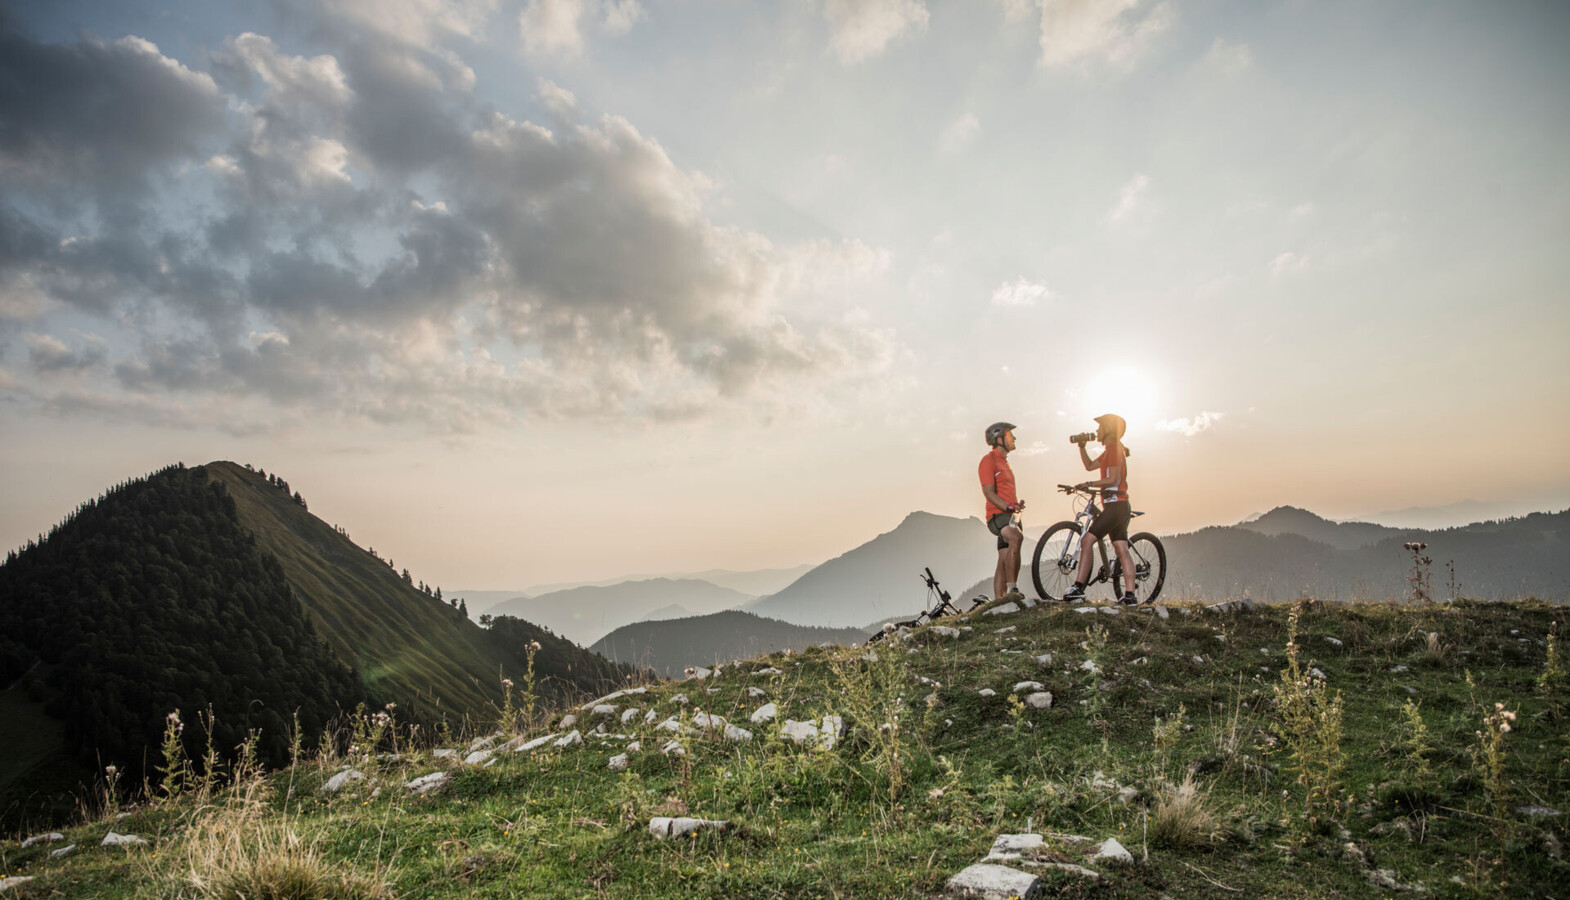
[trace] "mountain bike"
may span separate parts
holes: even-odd
[[[1059,490],[1069,495],[1084,494],[1085,504],[1072,521],[1059,522],[1048,529],[1037,544],[1031,563],[1031,573],[1038,595],[1044,600],[1059,600],[1076,579],[1082,542],[1089,537],[1089,527],[1101,511],[1095,502],[1100,491],[1094,488],[1083,489],[1059,484]],[[1156,536],[1146,531],[1130,535],[1129,550],[1135,569],[1135,596],[1141,604],[1154,604],[1164,583],[1166,560],[1164,547]],[[1106,539],[1095,539],[1100,562],[1086,586],[1110,581],[1115,598],[1120,597],[1124,588],[1120,562],[1115,553],[1109,553]],[[1132,512],[1130,518],[1140,516],[1143,512]]]
[[[928,589],[926,608],[912,620],[888,623],[895,628],[913,629],[948,616],[961,615],[965,612],[956,605],[948,591],[943,590],[929,567],[926,567],[922,578]],[[875,633],[869,637],[867,643],[874,643],[882,639],[890,631],[884,630]],[[972,601],[971,611],[983,605],[988,601],[982,597]],[[938,602],[935,607],[931,604],[935,598]]]

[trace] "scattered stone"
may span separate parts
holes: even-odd
[[[728,821],[702,819],[687,817],[652,817],[647,828],[651,833],[660,838],[683,836],[700,830],[712,828],[723,832],[728,826]]]
[[[1314,667],[1309,670],[1308,676],[1322,680],[1326,680],[1327,676],[1319,668]]]
[[[1203,666],[1205,662],[1204,658],[1196,655],[1190,658],[1191,662],[1198,666]]]
[[[618,714],[620,707],[614,704],[599,704],[592,709],[591,714],[597,716],[612,716]]]
[[[554,741],[553,746],[560,748],[564,748],[570,746],[582,745],[584,741],[582,734],[577,730],[573,730],[572,732]]]
[[[1251,599],[1243,598],[1244,599],[1230,601],[1209,605],[1203,608],[1208,612],[1228,613],[1254,609],[1255,604]]]
[[[953,638],[957,638],[961,635],[959,630],[948,626],[933,626],[928,630],[932,633],[942,637]]]
[[[1012,693],[1020,693],[1040,691],[1044,690],[1044,685],[1035,681],[1022,681],[1015,684],[1012,689]]]
[[[755,687],[748,687],[748,696],[751,698],[758,698],[767,696],[767,691],[761,688]]]
[[[875,650],[869,649],[860,657],[863,661],[874,662],[879,662],[879,657]]]
[[[133,834],[121,834],[110,830],[101,843],[102,846],[111,846],[140,845],[148,843],[146,839]]]
[[[1408,667],[1404,665],[1396,665],[1389,670],[1390,673],[1396,674],[1405,673],[1409,671]]]
[[[999,628],[994,631],[995,634],[1003,634],[1017,631],[1017,626],[1004,626],[1006,627]]]
[[[50,853],[50,858],[60,858],[72,854],[77,848],[78,844],[73,844],[55,850]]]
[[[1086,659],[1078,668],[1083,671],[1094,674],[1098,674],[1101,670],[1094,660]]]
[[[564,731],[573,727],[578,722],[578,717],[572,714],[568,714],[562,718],[559,724],[558,730]]]
[[[671,716],[657,725],[655,730],[662,730],[680,733],[685,729],[677,716]]]
[[[4,877],[0,877],[0,892],[4,892],[33,880],[35,876],[8,876]]]
[[[648,689],[645,687],[634,687],[620,690],[584,704],[579,708],[586,710],[591,709],[596,706],[618,699],[629,696],[641,695],[647,693]]]
[[[724,735],[726,739],[732,742],[750,742],[752,738],[752,733],[745,729],[732,724],[727,723],[724,727]]]
[[[686,756],[686,749],[676,740],[670,740],[662,748],[662,753],[667,756],[671,755]]]
[[[989,688],[983,688],[978,691],[978,694],[983,697],[991,697],[996,695],[996,691]]]
[[[697,712],[693,718],[693,725],[698,728],[706,730],[720,730],[724,728],[727,723],[725,718],[718,715],[701,712]]]
[[[1043,849],[1045,845],[1043,837],[1039,834],[1002,834],[997,837],[988,854],[981,862],[1010,861],[1019,860],[1022,856]]]
[[[1014,613],[1020,611],[1022,608],[1018,603],[1012,601],[983,611],[985,615],[1002,615]]]
[[[1040,897],[1039,876],[994,863],[979,863],[967,867],[946,881],[946,896],[957,898],[978,898],[982,900],[1011,900],[1015,898]]]
[[[1093,614],[1097,611],[1097,607],[1092,605],[1073,607],[1074,612],[1082,614],[1088,613]]]
[[[1035,709],[1049,709],[1053,704],[1054,698],[1052,693],[1044,691],[1029,693],[1024,699],[1025,704]]]
[[[1324,641],[1338,648],[1344,646],[1344,642],[1337,638],[1330,636],[1324,636]]]
[[[528,741],[516,748],[515,752],[520,753],[529,752],[542,746],[556,738],[556,734],[548,734]]]
[[[1525,816],[1534,818],[1545,817],[1556,817],[1562,815],[1562,812],[1553,808],[1534,804],[1521,806],[1517,808],[1517,812]]]
[[[641,740],[635,740],[628,744],[627,749],[629,753],[634,752],[641,752]]]
[[[826,715],[820,720],[795,721],[787,719],[780,729],[780,735],[799,744],[820,744],[828,749],[832,749],[843,734],[844,727],[842,717],[835,715]]]
[[[335,793],[351,780],[363,780],[366,776],[357,770],[347,769],[336,774],[323,784],[321,790],[326,793]]]
[[[645,724],[652,723],[658,718],[657,712],[652,708],[647,711],[643,717],[643,721]]]
[[[690,701],[686,694],[680,693],[671,698],[671,702],[678,705],[687,705]]]
[[[750,721],[756,724],[762,724],[773,720],[777,714],[777,707],[774,702],[770,702],[761,707],[750,715]]]
[[[490,736],[479,738],[472,742],[467,751],[471,753],[476,751],[492,747],[498,739],[497,735]]]
[[[685,671],[687,678],[701,680],[707,678],[712,674],[714,670],[702,667],[688,667]]]
[[[608,768],[612,771],[620,771],[626,769],[629,763],[629,758],[627,754],[620,754],[610,758],[608,762]]]
[[[42,843],[57,842],[65,839],[64,834],[57,832],[49,833],[30,837],[21,842],[20,849],[26,849],[37,844]]]
[[[445,758],[458,759],[458,753],[455,749],[445,748],[432,749],[432,756],[435,758]]]
[[[494,751],[488,750],[480,750],[469,754],[464,760],[464,763],[468,765],[475,765],[485,763],[491,760]]]
[[[1388,869],[1368,870],[1364,873],[1368,880],[1376,886],[1389,890],[1400,892],[1410,892],[1423,890],[1420,886],[1403,884],[1397,879],[1395,871]]]
[[[1114,616],[1120,615],[1121,611],[1118,607],[1110,606],[1102,606],[1098,608],[1101,613]]]
[[[636,719],[641,711],[638,707],[629,707],[620,715],[620,720],[622,724],[627,724]]]
[[[1041,867],[1045,868],[1061,870],[1093,881],[1100,879],[1100,874],[1093,870],[1080,866],[1068,863],[1046,863]]]
[[[1215,634],[1213,636],[1215,640],[1222,643],[1226,643],[1226,636],[1223,634]]]
[[[1052,666],[1053,662],[1053,654],[1049,653],[1045,653],[1034,657],[1034,661],[1040,665],[1046,667]]]
[[[1163,620],[1167,620],[1171,617],[1168,609],[1164,606],[1159,605],[1152,608],[1156,615]]]
[[[770,666],[753,672],[754,675],[779,675],[784,674],[781,670],[773,666]]]
[[[1118,792],[1117,797],[1119,801],[1125,805],[1138,798],[1140,793],[1138,789],[1131,786],[1125,787]]]
[[[1133,855],[1115,838],[1109,838],[1098,846],[1090,858],[1094,860],[1108,860],[1116,862],[1129,863],[1133,862]]]

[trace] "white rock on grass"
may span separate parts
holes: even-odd
[[[930,633],[943,637],[950,638],[957,638],[961,635],[959,630],[948,626],[933,626],[928,629]]]
[[[50,858],[59,858],[67,856],[76,851],[78,845],[72,843],[71,845],[51,851]]]
[[[497,735],[478,738],[472,742],[468,749],[470,753],[492,747],[498,739]]]
[[[828,715],[819,720],[796,721],[787,719],[780,729],[780,735],[799,744],[819,744],[831,750],[843,734],[843,719],[836,715]]]
[[[490,750],[480,750],[469,754],[464,760],[465,765],[477,765],[486,763],[491,760],[494,751]]]
[[[1120,615],[1121,611],[1118,607],[1110,606],[1101,606],[1099,609],[1101,613],[1114,616]]]
[[[737,743],[751,741],[752,737],[752,733],[746,729],[731,724],[724,725],[724,735],[727,740]]]
[[[1095,860],[1108,860],[1118,862],[1133,862],[1133,855],[1115,838],[1109,838],[1098,846],[1090,859]]]
[[[693,716],[693,725],[698,728],[705,730],[722,730],[726,726],[727,721],[724,717],[714,714],[699,712]]]
[[[35,876],[6,876],[0,878],[0,894],[33,880]]]
[[[770,666],[753,672],[754,675],[779,675],[784,674],[781,670],[772,666]]]
[[[655,730],[661,730],[679,733],[685,730],[678,716],[671,716],[657,725]]]
[[[636,687],[634,688],[622,689],[584,704],[579,708],[583,710],[588,710],[611,701],[625,697],[639,695],[647,693],[647,687]]]
[[[1045,653],[1034,657],[1034,661],[1040,665],[1046,667],[1052,666],[1053,662],[1053,654],[1049,653]]]
[[[979,863],[967,867],[946,881],[946,896],[958,898],[977,898],[981,900],[1009,900],[1031,896],[1038,886],[1038,876],[994,863]]]
[[[1024,702],[1029,706],[1035,709],[1046,709],[1052,706],[1054,699],[1053,694],[1049,692],[1042,691],[1030,693],[1024,698]]]
[[[1309,676],[1321,680],[1326,680],[1327,677],[1324,672],[1316,667],[1314,667],[1309,670]]]
[[[1101,670],[1094,660],[1087,659],[1082,662],[1078,668],[1083,671],[1094,674],[1098,674]]]
[[[26,849],[38,844],[43,843],[57,842],[65,839],[64,834],[57,832],[49,833],[30,837],[21,842],[20,849]]]
[[[132,834],[121,834],[110,830],[101,843],[102,846],[115,846],[138,845],[146,844],[147,840],[139,836]]]
[[[773,701],[764,705],[750,715],[750,721],[756,724],[762,724],[773,720],[777,715],[777,705]]]
[[[688,679],[696,679],[701,680],[707,678],[714,673],[714,670],[702,667],[688,667],[686,670],[686,675]]]
[[[723,831],[728,825],[727,821],[702,819],[687,817],[652,817],[647,828],[651,833],[661,838],[683,836],[702,829],[715,829]]]
[[[1336,647],[1344,647],[1344,642],[1336,637],[1327,636],[1323,639],[1328,643]]]
[[[592,715],[599,716],[615,716],[620,710],[620,706],[613,704],[598,704],[592,710]]]
[[[568,714],[562,718],[558,726],[558,730],[564,731],[573,727],[578,722],[578,717],[572,714]]]
[[[670,702],[679,705],[687,705],[690,701],[686,694],[682,693],[678,693],[671,698]]]
[[[1019,611],[1023,608],[1018,604],[1012,601],[992,608],[985,611],[984,615],[1004,615],[1014,613]]]
[[[1044,685],[1035,681],[1022,681],[1016,683],[1013,687],[1011,692],[1016,693],[1035,692],[1045,690]]]
[[[629,753],[641,751],[641,740],[635,740],[628,744],[627,749]]]
[[[552,734],[549,734],[527,741],[516,748],[515,752],[520,753],[529,752],[542,746],[556,739],[558,735]]]
[[[977,691],[980,697],[991,697],[996,695],[996,691],[989,688],[983,688]]]
[[[671,755],[686,756],[686,751],[677,740],[671,740],[662,747],[662,753],[667,756]]]
[[[1017,626],[1005,626],[994,630],[994,634],[1003,634],[1017,631]]]
[[[413,793],[421,795],[426,794],[443,786],[451,777],[450,772],[440,771],[416,778],[406,782],[404,786]]]
[[[439,748],[431,750],[433,758],[443,758],[458,759],[459,757],[457,750],[449,748]]]
[[[629,763],[629,757],[625,754],[620,754],[610,758],[608,762],[608,768],[613,771],[620,771],[626,769]]]
[[[343,787],[351,780],[364,780],[365,774],[353,769],[347,769],[334,775],[323,784],[321,790],[326,793],[335,793]]]
[[[638,707],[629,707],[621,714],[620,718],[621,724],[627,724],[636,719],[641,711]]]
[[[764,689],[753,686],[748,688],[748,696],[751,698],[758,698],[767,696],[767,692]]]
[[[1039,834],[1004,834],[998,836],[983,862],[1010,861],[1017,860],[1027,854],[1043,849],[1045,845],[1043,837]]]
[[[553,742],[553,746],[560,748],[571,746],[580,745],[584,744],[584,739],[581,733],[577,729],[573,731]]]
[[[643,715],[643,722],[647,724],[655,722],[658,717],[657,712],[651,708]]]
[[[1093,614],[1097,611],[1098,607],[1091,605],[1087,605],[1072,608],[1075,613],[1084,614],[1088,613]]]

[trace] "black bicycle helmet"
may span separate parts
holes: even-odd
[[[987,427],[985,434],[985,439],[988,446],[993,447],[997,446],[1006,432],[1013,430],[1016,426],[1010,423],[1004,422],[999,422]]]

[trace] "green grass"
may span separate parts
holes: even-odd
[[[311,854],[337,878],[331,892],[291,896],[488,897],[924,897],[984,855],[998,833],[1034,831],[1118,838],[1137,858],[1131,866],[1096,864],[1101,883],[1050,875],[1049,893],[1090,897],[1388,897],[1396,893],[1370,882],[1363,860],[1439,897],[1565,897],[1570,868],[1562,857],[1570,815],[1570,732],[1555,713],[1570,685],[1538,687],[1549,626],[1564,608],[1529,603],[1420,607],[1316,604],[1302,614],[1299,644],[1304,665],[1320,668],[1343,701],[1342,772],[1331,819],[1310,827],[1289,760],[1271,747],[1276,685],[1286,661],[1287,607],[1223,614],[1082,614],[1056,607],[959,622],[974,629],[956,640],[925,632],[875,651],[816,649],[727,668],[716,681],[661,684],[633,703],[669,716],[677,692],[711,711],[755,732],[750,744],[691,734],[686,757],[666,757],[657,749],[671,736],[648,725],[611,727],[644,739],[626,772],[606,769],[622,741],[503,757],[490,767],[459,766],[418,751],[366,771],[371,777],[328,797],[318,788],[338,765],[317,759],[203,802],[143,805],[122,822],[86,821],[66,831],[78,854],[50,862],[47,847],[0,849],[0,874],[36,875],[15,896],[206,897],[181,877],[216,860],[202,835],[233,834],[243,843]],[[834,751],[799,749],[746,720],[766,700],[778,703],[781,719],[863,711]],[[1158,797],[1190,774],[1215,832],[1190,842],[1181,816],[1147,840]],[[1518,715],[1504,739],[1504,817],[1470,751],[1498,702]],[[728,830],[663,841],[647,833],[650,816],[683,814],[730,821]],[[1422,777],[1401,737],[1407,700],[1416,700],[1428,733]],[[451,783],[430,797],[410,797],[400,783],[445,767],[455,770]],[[1039,711],[1009,702],[1014,682],[1041,681],[1056,701]],[[130,851],[96,846],[111,826],[152,840]],[[1567,815],[1535,819],[1516,811],[1526,804],[1554,807]],[[1154,725],[1175,722],[1158,754]],[[1428,649],[1428,631],[1450,649],[1438,659]],[[745,675],[767,663],[785,670],[781,676]],[[1071,847],[1054,845],[1056,858],[1082,863]],[[769,691],[767,699],[748,698],[751,685]],[[1078,669],[1092,655],[1101,674]],[[898,730],[877,728],[898,714]]]

